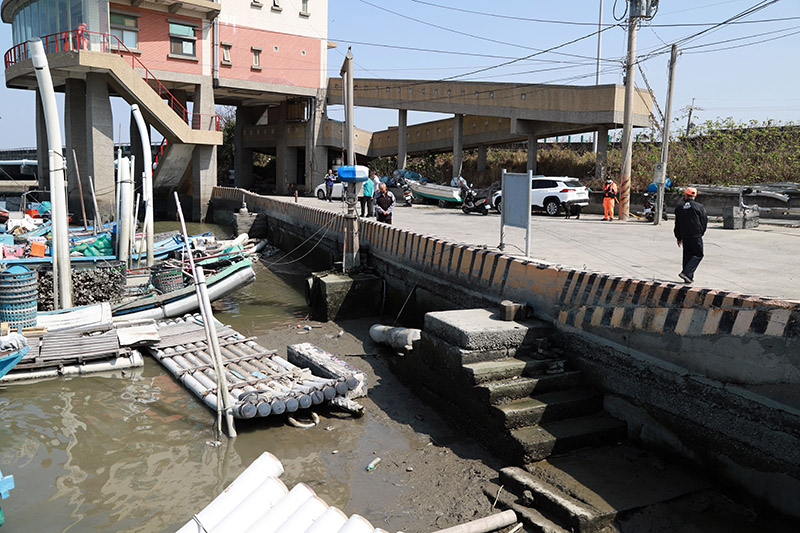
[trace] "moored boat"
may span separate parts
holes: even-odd
[[[410,182],[409,186],[415,195],[424,198],[445,202],[461,203],[460,188],[420,182]]]

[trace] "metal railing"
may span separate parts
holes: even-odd
[[[115,35],[80,29],[65,31],[41,37],[46,53],[86,50],[115,54],[130,62],[131,68],[140,70],[144,80],[181,118],[187,124],[194,129],[204,129],[216,131],[221,131],[221,123],[220,116],[215,114],[190,113],[182,103],[166,88],[125,44]],[[13,47],[6,52],[4,59],[6,69],[13,65],[30,57],[29,43],[25,42]]]

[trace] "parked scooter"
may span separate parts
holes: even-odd
[[[411,206],[413,198],[413,193],[407,180],[402,177],[398,177],[395,182],[396,184],[402,191],[403,198],[407,206]]]
[[[470,188],[466,194],[462,204],[462,209],[463,213],[468,214],[474,212],[484,215],[488,215],[491,208],[488,198],[484,197],[477,197],[474,191]]]
[[[644,201],[644,209],[643,214],[649,222],[653,222],[655,220],[656,212],[656,199],[651,197],[649,193],[643,193]],[[668,218],[666,212],[662,210],[662,219],[667,222]]]

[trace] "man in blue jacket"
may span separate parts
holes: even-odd
[[[683,248],[683,269],[678,276],[687,284],[692,283],[695,271],[704,256],[703,245],[703,236],[707,228],[708,217],[703,205],[695,201],[697,190],[690,186],[684,193],[684,202],[678,205],[675,210],[675,222],[674,233],[678,246]]]

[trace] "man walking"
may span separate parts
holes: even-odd
[[[362,194],[359,198],[361,213],[361,217],[372,217],[374,213],[373,205],[374,187],[374,180],[373,182],[374,171],[370,170],[370,177],[363,184]]]
[[[379,194],[376,199],[376,203],[375,207],[376,211],[376,217],[378,222],[383,222],[388,224],[392,224],[392,216],[393,206],[395,202],[395,198],[392,192],[388,191],[387,184],[382,182],[379,186]]]
[[[616,200],[616,196],[618,191],[616,185],[611,178],[607,178],[606,182],[602,187],[603,197],[604,221],[612,221],[614,217],[614,208]]]
[[[695,271],[704,256],[702,237],[706,231],[708,218],[703,205],[695,201],[697,190],[691,186],[684,191],[684,202],[675,208],[675,222],[674,233],[678,246],[683,248],[682,272],[678,275],[685,283],[689,284],[693,282]]]
[[[324,181],[325,179],[326,197],[328,202],[332,202],[332,195],[334,183],[334,177],[333,172],[330,168],[325,176]]]

